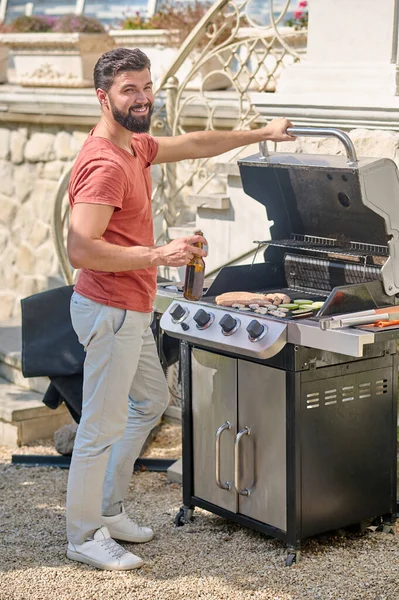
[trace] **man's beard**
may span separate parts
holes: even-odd
[[[152,112],[153,114],[154,105],[148,103],[148,113],[144,116],[135,116],[132,112],[131,108],[126,114],[118,110],[109,96],[109,102],[113,117],[122,127],[134,133],[146,133],[150,130]],[[136,106],[132,108],[144,108],[143,106]]]

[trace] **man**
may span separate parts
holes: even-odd
[[[125,570],[141,567],[143,560],[116,543],[115,539],[136,543],[149,541],[154,536],[151,528],[139,526],[126,515],[123,504],[135,461],[147,436],[167,407],[168,391],[150,327],[158,266],[184,266],[195,255],[205,256],[206,252],[192,244],[206,241],[202,236],[192,235],[158,247],[154,245],[151,203],[151,164],[214,156],[243,145],[264,140],[284,141],[294,139],[285,132],[290,123],[287,119],[276,119],[262,129],[251,131],[220,132],[210,131],[156,139],[148,135],[154,103],[149,60],[140,50],[119,48],[106,53],[98,61],[94,70],[94,83],[102,111],[101,119],[89,135],[75,163],[69,186],[71,213],[68,241],[68,253],[71,266],[81,270],[71,301],[71,314],[73,326],[86,351],[84,369],[83,406],[70,468],[67,495],[68,558],[104,569]]]

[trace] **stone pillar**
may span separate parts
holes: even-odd
[[[399,0],[313,0],[310,4],[309,13],[308,48],[307,58],[287,69],[279,79],[278,94],[295,93],[328,93],[336,94],[394,96],[399,94],[398,59],[398,10]]]

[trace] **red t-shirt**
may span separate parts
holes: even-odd
[[[158,151],[158,142],[148,134],[132,134],[132,144],[136,157],[105,138],[92,136],[92,131],[80,151],[72,171],[69,186],[69,197],[71,209],[77,203],[107,204],[115,207],[107,228],[102,237],[107,242],[121,246],[154,246],[154,240],[151,195],[152,189],[150,167]],[[157,266],[142,269],[119,272],[108,272],[86,269],[81,269],[75,288],[77,292],[99,303],[140,312],[151,312],[156,291]]]

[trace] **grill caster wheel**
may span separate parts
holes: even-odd
[[[285,562],[285,566],[288,567],[292,566],[294,564],[298,563],[300,559],[300,551],[298,550],[296,551],[292,551],[288,553]]]
[[[189,507],[183,506],[182,506],[176,515],[174,520],[174,524],[176,527],[180,527],[184,525],[193,521],[193,515],[194,509]]]

